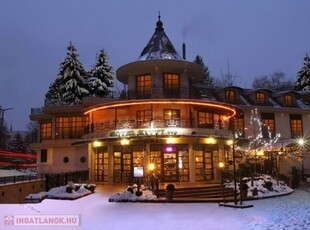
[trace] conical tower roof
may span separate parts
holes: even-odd
[[[138,57],[138,61],[147,60],[161,60],[165,59],[180,60],[184,60],[177,52],[174,47],[173,45],[164,31],[163,24],[160,19],[160,16],[158,16],[158,20],[156,24],[156,28],[154,33],[150,40],[146,46],[143,50],[139,58]]]

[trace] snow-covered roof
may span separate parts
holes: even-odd
[[[164,31],[163,24],[160,19],[160,15],[156,24],[156,28],[154,33],[150,40],[141,53],[140,57],[138,59],[139,61],[146,60],[163,60],[167,59],[178,60],[184,60],[177,52],[174,47],[173,45]]]

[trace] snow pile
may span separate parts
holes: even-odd
[[[41,201],[46,198],[51,199],[68,199],[73,200],[90,194],[94,192],[96,185],[94,184],[74,184],[73,182],[69,182],[68,185],[57,187],[51,189],[47,192],[41,192],[37,194],[31,194],[27,195],[25,199],[28,201],[37,200]]]
[[[26,201],[31,202],[35,201],[38,202],[42,201],[43,199],[47,198],[48,195],[47,192],[39,192],[41,193],[33,194],[29,194],[29,195],[25,197]]]
[[[245,182],[248,188],[247,197],[256,199],[260,198],[273,197],[273,196],[286,195],[291,193],[295,191],[294,190],[287,186],[284,181],[279,180],[279,182],[275,179],[268,175],[261,175],[253,178],[253,187],[252,184],[252,178],[248,177],[243,178],[243,182]],[[229,183],[228,187],[233,187],[233,183]],[[240,189],[240,184],[238,184],[238,189]]]
[[[68,186],[63,186],[59,187],[53,188],[48,192],[48,198],[57,199],[74,199],[82,197],[91,193],[89,190],[81,186],[78,190],[74,190],[70,193],[66,191],[67,187]]]
[[[140,191],[142,194],[141,196],[137,196],[136,194],[138,190],[137,185],[133,185],[132,187],[130,186],[127,187],[125,191],[117,193],[114,193],[109,199],[110,202],[129,201],[149,200],[156,200],[158,199],[148,188],[143,185],[141,187]]]

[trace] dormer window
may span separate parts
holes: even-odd
[[[225,94],[226,98],[226,102],[229,103],[236,103],[236,98],[235,91],[233,90],[226,90]]]
[[[265,105],[266,103],[266,98],[265,93],[259,92],[257,92],[256,95],[256,103],[259,105]]]
[[[294,96],[290,95],[286,94],[288,95],[284,95],[284,100],[285,106],[290,107],[294,106],[293,105],[293,97]]]

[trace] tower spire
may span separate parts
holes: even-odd
[[[163,24],[160,19],[161,19],[160,12],[159,10],[158,14],[159,12],[158,16],[158,20],[156,24],[157,28],[156,26],[156,31],[163,31]]]

